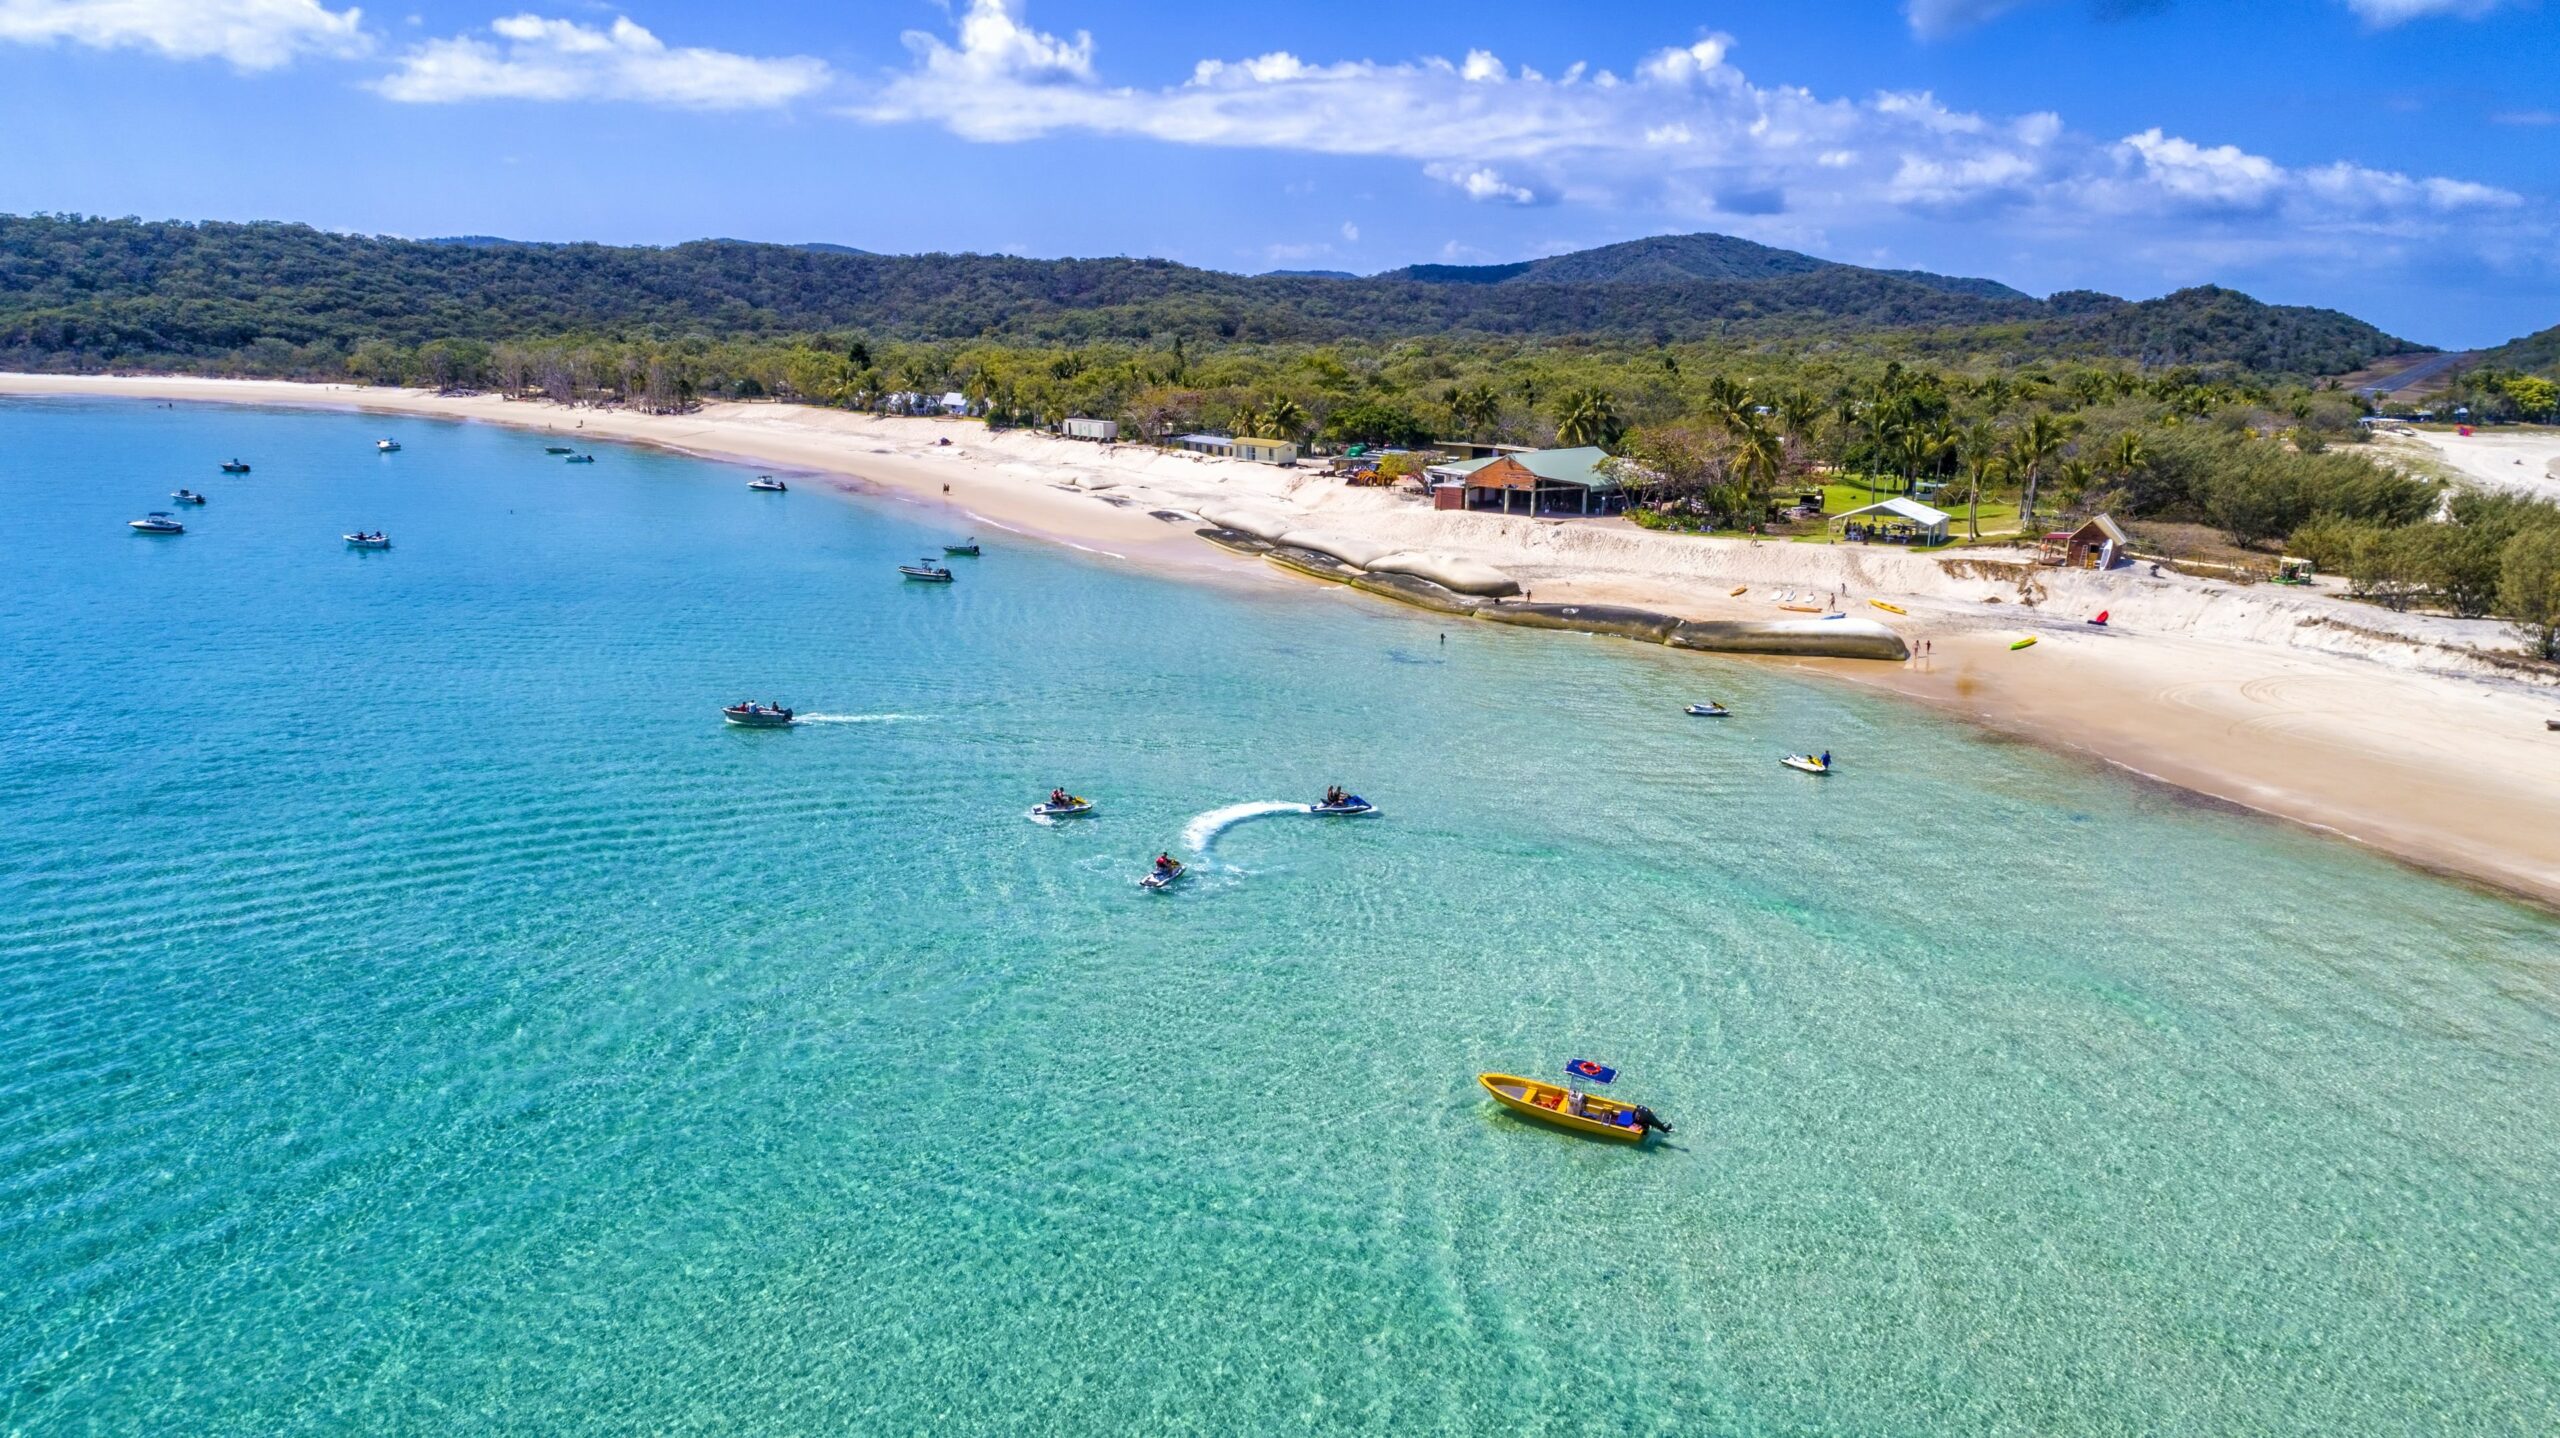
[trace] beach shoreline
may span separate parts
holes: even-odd
[[[882,417],[778,403],[718,403],[678,416],[351,385],[141,376],[0,375],[0,396],[65,396],[333,409],[500,424],[581,441],[643,444],[708,459],[823,477],[834,487],[949,508],[954,518],[1189,577],[1285,583],[1277,568],[1197,540],[1205,510],[1247,513],[1350,549],[1425,550],[1502,570],[1541,602],[1637,605],[1686,620],[1769,619],[1780,595],[1887,621],[1914,649],[1910,662],[1761,659],[1894,694],[2005,734],[2096,759],[2145,778],[2342,837],[2415,866],[2560,910],[2560,737],[2541,722],[2560,713],[2560,695],[2537,676],[2488,656],[2512,645],[2492,623],[2398,614],[2327,595],[2128,569],[2104,573],[2034,569],[2015,551],[1937,556],[1854,547],[1720,540],[1650,533],[1629,524],[1435,512],[1407,495],[1348,488],[1315,472],[987,429],[973,421]]]

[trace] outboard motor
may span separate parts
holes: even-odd
[[[1673,1133],[1672,1126],[1658,1117],[1649,1107],[1638,1105],[1633,1113],[1639,1129],[1654,1129],[1666,1135]]]

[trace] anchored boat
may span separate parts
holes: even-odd
[[[377,441],[377,452],[382,453],[394,453],[401,451],[401,445],[397,440],[390,438],[384,438]]]
[[[1729,717],[1730,711],[1720,703],[1713,701],[1703,704],[1691,704],[1686,707],[1685,713],[1694,717]]]
[[[724,720],[731,725],[750,728],[779,728],[792,726],[795,710],[775,705],[764,705],[751,702],[743,702],[723,707]]]
[[[248,463],[235,459],[224,462],[220,466],[221,472],[228,474],[245,474],[251,472],[251,467]]]
[[[936,565],[929,556],[919,560],[918,564],[898,566],[899,572],[909,580],[932,583],[952,583],[954,578],[953,572],[946,567]]]
[[[1641,1144],[1654,1130],[1669,1134],[1672,1130],[1646,1108],[1520,1076],[1496,1073],[1479,1073],[1479,1084],[1506,1108],[1523,1115],[1571,1131],[1622,1142]]]
[[[386,532],[355,532],[342,535],[342,539],[352,548],[371,550],[386,550],[392,546]]]
[[[564,446],[545,446],[545,453],[555,455],[568,455],[575,452],[572,447]]]
[[[747,486],[750,490],[766,492],[788,492],[786,483],[769,475],[763,475],[749,482]]]
[[[159,535],[175,535],[184,533],[184,525],[165,512],[154,511],[144,518],[129,522],[129,528],[140,533]]]
[[[597,462],[592,454],[584,453],[573,453],[568,456],[565,462],[572,464],[591,464]]]
[[[170,495],[173,501],[183,504],[202,505],[208,501],[205,496],[184,487]]]
[[[981,552],[978,542],[972,537],[967,542],[959,544],[945,544],[942,551],[948,556],[978,557]]]

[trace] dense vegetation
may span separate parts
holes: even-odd
[[[767,339],[853,329],[892,339],[1230,344],[1386,341],[1414,335],[1871,348],[1961,362],[2006,363],[2063,356],[2312,376],[2341,373],[2411,346],[2335,311],[2267,306],[2228,291],[2196,290],[2139,305],[2083,294],[2036,302],[1992,282],[1861,269],[1713,236],[1673,237],[1536,262],[1491,284],[1412,272],[1361,279],[1230,275],[1151,259],[1040,260],[968,255],[877,256],[831,248],[704,241],[666,248],[425,242],[336,234],[288,224],[187,224],[0,216],[0,363],[37,368],[157,367],[316,374],[336,372],[363,346],[578,336],[650,341]]]

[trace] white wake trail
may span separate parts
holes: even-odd
[[[1212,843],[1229,828],[1252,819],[1285,813],[1306,814],[1309,806],[1305,803],[1266,800],[1237,803],[1204,813],[1194,818],[1184,829],[1181,841],[1185,849],[1205,858]]]

